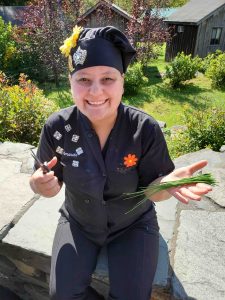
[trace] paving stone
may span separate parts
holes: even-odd
[[[195,152],[186,154],[180,157],[175,159],[174,162],[176,167],[182,167],[196,162],[200,160],[207,160],[208,162],[208,167],[217,168],[225,168],[225,152],[221,153],[220,152],[216,152],[210,149],[202,149],[202,150]]]
[[[0,199],[0,239],[8,232],[10,226],[18,216],[23,209],[26,204],[31,200],[34,194],[30,188],[29,183],[29,175],[20,173],[12,176],[0,183],[1,194]]]
[[[165,201],[158,202],[154,203],[156,204],[155,206],[157,214],[158,223],[160,228],[160,232],[162,236],[162,237],[170,246],[170,240],[172,239],[173,235],[176,218],[177,206],[178,201],[175,197],[171,197],[171,198]]]
[[[0,156],[11,156],[16,157],[20,156],[22,152],[27,151],[32,148],[35,148],[31,145],[22,143],[5,142],[1,144],[0,145]]]
[[[7,243],[12,245],[21,247],[27,250],[51,256],[52,244],[58,220],[60,215],[58,211],[62,204],[64,199],[64,188],[62,188],[59,194],[52,198],[48,198],[40,197],[29,209],[18,222],[15,227],[11,229],[7,236],[3,239],[3,243]]]
[[[194,211],[187,210],[181,212],[180,220],[180,224],[177,237],[174,267],[174,274],[172,282],[173,294],[179,299],[191,299],[204,300],[208,299],[225,300],[225,237],[224,233],[225,223],[225,212],[216,212]]]
[[[5,181],[8,177],[12,176],[12,175],[20,173],[21,166],[22,164],[21,162],[7,159],[0,159],[0,185],[1,187],[1,182]]]

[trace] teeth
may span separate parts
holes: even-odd
[[[100,105],[105,103],[105,99],[104,101],[97,101],[91,102],[93,101],[88,101],[89,104],[94,105]]]

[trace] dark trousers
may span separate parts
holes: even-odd
[[[152,285],[157,264],[159,243],[158,226],[156,216],[147,221],[138,221],[125,232],[117,237],[107,244],[110,290],[108,300],[149,300],[151,295]],[[84,300],[96,300],[103,299],[90,289],[91,277],[95,269],[99,252],[101,248],[86,237],[76,224],[70,222],[62,216],[59,221],[53,245],[50,281],[50,296],[52,300],[71,300],[75,299]]]

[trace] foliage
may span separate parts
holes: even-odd
[[[8,81],[4,73],[0,71],[0,141],[9,140],[15,142],[29,143],[36,145],[39,139],[41,129],[50,113],[51,113],[57,109],[56,105],[44,97],[43,93],[29,80],[27,80],[27,76],[23,74],[20,75],[19,80],[19,85],[10,86]]]
[[[127,71],[125,75],[125,81],[124,85],[125,93],[126,95],[130,95],[137,94],[141,87],[147,83],[148,81],[148,79],[144,76],[143,69],[141,63],[134,63],[133,65],[129,66]]]
[[[169,5],[171,7],[179,7],[184,5],[190,0],[170,0]]]
[[[131,13],[132,17],[127,27],[127,33],[132,43],[137,50],[137,54],[138,60],[142,62],[143,64],[147,64],[147,61],[152,58],[153,46],[156,44],[163,44],[169,37],[169,32],[167,28],[164,24],[163,19],[159,13],[159,8],[164,5],[168,4],[168,0],[156,0],[152,1],[134,0],[132,3],[132,11]]]
[[[0,69],[3,70],[7,70],[13,67],[16,67],[18,59],[18,55],[17,50],[16,43],[13,38],[13,33],[14,27],[10,24],[12,23],[5,24],[2,18],[0,16]]]
[[[222,51],[217,49],[215,52],[209,53],[206,57],[202,59],[199,69],[199,71],[203,73],[204,74],[205,74],[207,70],[212,59],[217,58],[217,55],[218,57],[221,53],[222,55]]]
[[[170,64],[169,66],[166,66],[166,71],[165,78],[169,79],[169,84],[174,88],[180,87],[182,83],[195,77],[200,65],[201,61],[200,57],[191,58],[191,55],[186,55],[182,52],[183,53],[178,53],[178,54],[175,58]]]
[[[59,85],[60,75],[66,71],[66,64],[58,48],[63,44],[64,40],[71,31],[79,15],[81,6],[81,0],[72,1],[66,0],[62,1],[46,0],[34,0],[27,11],[24,15],[24,27],[26,30],[26,42],[27,40],[29,45],[28,49],[25,42],[25,51],[29,52],[30,56],[37,57],[39,62],[39,70],[47,70],[48,78],[53,78],[56,84]]]
[[[175,157],[191,152],[206,148],[210,148],[215,151],[219,151],[220,147],[225,144],[225,109],[222,109],[211,107],[208,108],[195,110],[187,109],[184,114],[185,121],[187,128],[186,130],[179,131],[172,135],[167,136],[167,140],[169,147],[171,155]]]
[[[221,88],[225,87],[225,53],[221,53],[210,60],[209,65],[206,71],[206,76],[210,78],[212,81],[212,87],[217,88]]]

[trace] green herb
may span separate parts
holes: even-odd
[[[140,191],[132,193],[128,193],[125,195],[129,196],[124,199],[139,197],[139,196],[143,196],[144,198],[135,205],[132,209],[125,213],[126,214],[130,213],[131,212],[141,205],[146,201],[154,194],[171,188],[188,185],[195,183],[204,183],[208,185],[214,186],[216,185],[216,181],[210,173],[205,173],[207,174],[202,174],[195,176],[187,178],[183,178],[179,180],[164,182],[156,184],[151,184],[146,188],[142,188]]]

